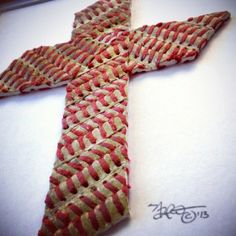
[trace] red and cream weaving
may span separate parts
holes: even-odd
[[[41,89],[50,88],[66,84],[66,94],[65,109],[62,121],[63,126],[61,138],[58,143],[56,159],[50,180],[50,188],[45,201],[46,207],[39,235],[94,235],[108,229],[113,225],[129,216],[128,201],[128,194],[129,188],[128,181],[129,163],[126,138],[127,126],[127,85],[131,74],[144,71],[157,70],[171,65],[194,60],[201,50],[216,31],[231,15],[227,12],[221,12],[204,15],[194,18],[190,18],[186,21],[178,22],[159,23],[151,26],[144,26],[135,30],[130,30],[130,0],[101,0],[75,15],[71,41],[53,46],[44,46],[27,51],[19,58],[13,61],[10,66],[0,75],[0,96],[9,96]]]

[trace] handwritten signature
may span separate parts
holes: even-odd
[[[161,202],[157,204],[149,204],[148,207],[153,207],[152,214],[153,212],[153,218],[154,220],[158,220],[165,217],[168,219],[172,219],[173,216],[176,215],[180,216],[181,222],[187,224],[187,223],[191,223],[194,221],[198,218],[204,219],[209,218],[209,214],[206,209],[206,206],[202,205],[186,207],[182,205],[177,205],[176,207],[173,203],[168,206],[164,206],[162,202]]]

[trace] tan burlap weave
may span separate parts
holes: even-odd
[[[62,135],[58,143],[57,156],[50,180],[50,188],[45,201],[46,205],[45,213],[39,235],[93,235],[106,230],[118,222],[129,216],[128,201],[128,162],[126,133],[127,129],[127,85],[131,74],[139,72],[161,69],[168,66],[193,60],[198,56],[201,50],[216,31],[231,15],[227,12],[222,12],[205,15],[179,22],[160,23],[150,26],[144,26],[135,30],[130,30],[130,0],[102,0],[75,14],[74,26],[71,41],[53,46],[44,46],[27,51],[19,58],[13,61],[10,66],[0,75],[0,96],[8,96],[36,90],[65,85],[67,92],[64,110]]]

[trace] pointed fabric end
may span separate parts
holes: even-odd
[[[192,22],[199,25],[203,26],[210,27],[215,30],[216,30],[225,22],[230,19],[231,14],[227,11],[223,11],[221,12],[217,12],[209,14],[203,15],[194,18],[190,18],[189,17],[188,22]]]
[[[163,22],[150,26],[144,26],[132,32],[129,37],[130,51],[130,56],[132,63],[129,64],[131,73],[135,73],[144,71],[157,70],[176,64],[192,61],[197,58],[202,49],[206,46],[207,43],[216,32],[230,17],[230,12],[224,11],[199,16],[194,18],[192,17],[185,21],[178,21],[162,23]],[[143,34],[143,38],[137,39]]]
[[[227,11],[223,11],[221,12],[217,12],[209,14],[202,15],[194,18],[189,18],[188,21],[189,23],[193,23],[193,24],[202,28],[203,34],[197,35],[200,36],[202,38],[199,43],[197,42],[198,40],[194,41],[196,42],[196,45],[199,51],[205,47],[207,43],[216,32],[225,22],[229,20],[231,16],[229,12]]]
[[[85,10],[75,13],[75,17],[73,25],[72,40],[74,40],[86,37],[91,37],[95,39],[100,35],[102,35],[105,33],[113,32],[116,28],[117,29],[129,30],[130,24],[130,14],[131,16],[130,10],[131,0],[100,0],[89,6]]]
[[[74,72],[80,70],[80,64],[75,62],[67,67],[68,61],[65,54],[71,52],[67,49],[73,46],[69,43],[55,45],[54,47],[44,46],[25,51],[21,56],[13,61],[6,70],[0,73],[0,97],[3,97],[27,93],[31,91],[38,90],[42,90],[60,86],[66,84],[72,77]],[[62,57],[62,50],[66,51]]]

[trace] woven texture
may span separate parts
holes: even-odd
[[[128,201],[128,165],[127,142],[126,138],[127,126],[127,86],[130,75],[139,72],[160,69],[170,65],[181,63],[195,59],[211,37],[216,31],[231,15],[227,12],[222,12],[205,15],[179,22],[160,23],[150,26],[144,26],[138,29],[130,31],[130,0],[113,0],[109,1],[101,0],[75,15],[71,41],[49,47],[43,46],[26,52],[19,58],[13,61],[9,67],[0,75],[0,96],[6,96],[29,92],[29,91],[54,87],[66,84],[67,94],[65,104],[65,109],[62,122],[63,126],[61,137],[58,144],[56,159],[50,180],[50,188],[45,201],[46,207],[39,235],[94,235],[106,230],[116,223],[129,216]]]

